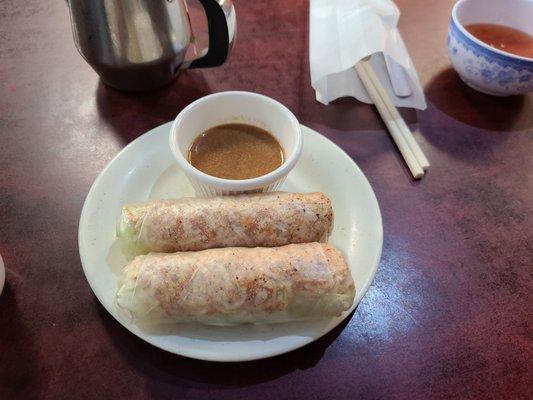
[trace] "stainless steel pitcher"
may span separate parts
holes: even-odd
[[[236,21],[235,10],[230,0],[199,0],[205,10],[208,22],[209,40],[209,47],[200,52],[200,57],[192,60],[185,60],[185,54],[190,43],[192,35],[189,16],[184,0],[66,0],[69,6],[74,39],[79,52],[107,84],[120,90],[137,91],[149,90],[163,86],[173,80],[181,69],[213,67],[223,64],[227,58],[234,42],[236,29]]]

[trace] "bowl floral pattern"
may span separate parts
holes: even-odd
[[[481,92],[493,95],[504,96],[525,93],[533,91],[533,60],[515,57],[491,50],[488,46],[481,45],[468,36],[457,26],[456,22],[452,19],[450,23],[447,45],[450,59],[455,69],[466,84]]]

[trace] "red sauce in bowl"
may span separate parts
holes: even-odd
[[[476,38],[499,50],[516,55],[529,58],[533,58],[533,36],[530,35],[522,31],[502,25],[482,23],[478,23],[474,24],[465,25],[465,29]]]

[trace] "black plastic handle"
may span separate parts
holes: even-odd
[[[205,10],[208,24],[209,44],[207,53],[202,57],[192,60],[187,68],[202,68],[219,66],[224,63],[228,56],[230,51],[230,47],[229,28],[224,11],[217,0],[199,0]]]

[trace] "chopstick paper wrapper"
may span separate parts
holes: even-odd
[[[399,10],[393,2],[388,0],[310,0],[310,59],[311,83],[316,92],[316,99],[324,105],[340,97],[350,96],[369,104],[373,103],[366,91],[362,82],[353,67],[362,59],[371,56],[370,63],[395,106],[422,109],[426,108],[425,98],[415,69],[396,26],[399,18]],[[404,86],[407,82],[411,95],[407,97],[396,95],[390,80],[384,56],[388,57],[389,64],[394,64],[393,70],[404,69]]]
[[[352,96],[363,102],[375,104],[408,166],[413,176],[417,179],[423,176],[425,170],[429,167],[429,163],[395,106],[412,107],[422,109],[426,108],[425,98],[415,70],[396,26],[399,16],[399,12],[395,4],[387,0],[311,0],[310,15],[310,53],[311,79],[317,100],[325,104],[339,97]]]

